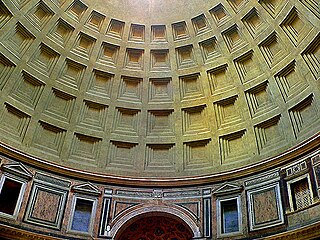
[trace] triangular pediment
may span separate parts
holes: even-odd
[[[19,176],[26,179],[31,179],[33,176],[32,172],[27,169],[22,163],[14,163],[10,164],[3,164],[2,167],[1,167],[4,172],[8,172],[15,175]]]
[[[77,185],[75,185],[71,188],[76,192],[79,192],[91,195],[100,195],[101,193],[101,191],[91,183],[89,182],[81,184]]]
[[[214,195],[224,195],[233,193],[237,192],[241,192],[243,188],[244,187],[233,184],[229,183],[225,183],[214,191],[213,192]]]

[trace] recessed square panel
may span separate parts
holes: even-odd
[[[247,191],[249,209],[250,225],[250,230],[258,230],[275,226],[280,225],[284,223],[284,219],[281,200],[280,190],[280,186],[278,182],[252,189]]]
[[[32,188],[29,201],[27,208],[25,217],[25,221],[32,224],[55,229],[60,229],[61,225],[66,202],[67,198],[68,191],[60,188],[47,185],[37,182],[35,182]]]

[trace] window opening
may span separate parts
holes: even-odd
[[[83,232],[89,232],[91,220],[92,211],[93,207],[93,202],[89,200],[81,199],[77,198],[76,201],[73,218],[71,229],[72,230]]]
[[[8,178],[5,178],[1,189],[0,198],[0,212],[11,215],[14,215],[15,211],[18,201],[20,193],[22,187],[22,183],[13,180]]]
[[[296,210],[302,209],[307,207],[312,204],[311,194],[308,185],[307,178],[305,178],[298,181],[291,184],[290,184],[292,196],[293,205],[293,209]]]
[[[239,232],[239,223],[238,208],[237,199],[231,199],[233,200],[223,201],[221,202],[221,206],[222,226],[221,233],[228,233]]]

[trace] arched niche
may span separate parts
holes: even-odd
[[[146,240],[153,239],[167,239],[184,240],[188,240],[192,239],[193,235],[191,230],[188,225],[178,218],[167,214],[158,214],[154,213],[154,214],[143,216],[137,217],[128,222],[118,233],[115,238],[115,240],[129,240],[127,239],[137,240],[142,239]]]
[[[144,207],[131,212],[123,216],[115,222],[115,224],[111,226],[109,234],[116,240],[121,240],[124,233],[132,224],[137,223],[148,220],[152,221],[157,221],[157,218],[164,222],[165,218],[173,223],[179,224],[185,228],[186,232],[190,232],[190,240],[194,237],[199,237],[201,236],[199,228],[196,223],[194,219],[178,209],[166,207],[167,206],[147,206],[149,207]],[[183,240],[183,238],[180,239]]]

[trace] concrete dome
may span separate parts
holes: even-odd
[[[98,1],[57,1],[47,2],[12,1],[2,5],[1,52],[2,81],[1,86],[2,112],[1,140],[3,144],[36,158],[35,164],[60,166],[123,178],[179,178],[204,176],[241,169],[257,164],[261,165],[319,132],[319,67],[318,60],[319,26],[317,17],[305,5],[278,1],[199,1],[195,4],[183,1],[108,1],[107,5]]]
[[[6,232],[10,226],[37,232],[77,238],[79,228],[72,222],[81,210],[101,213],[86,226],[85,236],[101,238],[132,234],[121,227],[147,222],[162,215],[161,229],[151,224],[161,235],[168,218],[181,223],[196,238],[254,238],[296,229],[304,236],[298,222],[317,222],[320,215],[319,199],[320,189],[319,131],[320,127],[320,5],[315,0],[220,0],[104,0],[0,0],[0,206],[12,189],[17,205],[0,208],[0,217],[8,218]],[[230,210],[238,221],[230,236],[222,220]],[[56,212],[47,208],[50,204],[56,206]]]

